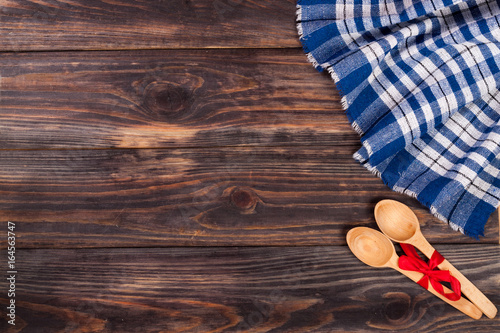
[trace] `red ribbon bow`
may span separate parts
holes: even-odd
[[[439,252],[434,251],[428,263],[422,260],[412,245],[400,243],[401,246],[406,255],[401,256],[398,263],[400,268],[404,270],[415,271],[423,273],[424,275],[417,283],[427,290],[429,282],[437,292],[452,301],[458,301],[461,297],[461,287],[460,282],[447,271],[442,271],[435,268],[444,261],[444,257]],[[453,293],[445,293],[441,282],[450,282]]]

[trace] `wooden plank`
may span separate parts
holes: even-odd
[[[247,145],[327,145],[342,142],[351,145],[358,145],[359,137],[351,128],[341,107],[339,96],[330,77],[320,74],[308,63],[301,49],[288,50],[222,50],[204,51],[196,50],[113,52],[66,52],[1,54],[0,69],[1,78],[0,111],[0,148],[7,149],[74,148],[104,148],[199,147]]]
[[[27,0],[10,0],[1,2],[0,20],[2,24],[0,28],[0,50],[17,51],[52,50],[90,50],[172,48],[218,48],[222,47],[239,48],[268,48],[299,47],[299,42],[295,22],[295,0],[262,0],[254,1],[232,0],[203,0],[195,1],[173,0],[121,0],[107,1],[95,0],[49,1]]]
[[[137,326],[143,332],[233,332],[306,331],[323,332],[396,331],[415,332],[432,331],[436,326],[441,331],[470,331],[493,332],[500,326],[500,318],[473,320],[437,298],[394,270],[368,267],[357,260],[346,247],[211,248],[190,248],[55,250],[22,250],[17,252],[16,301],[16,326],[12,332],[22,329],[26,331],[63,332],[78,329],[83,332],[137,332]],[[498,245],[441,245],[437,249],[480,289],[495,305],[500,306],[499,282],[497,278],[500,268]],[[6,295],[1,295],[0,314],[6,319]],[[2,319],[0,328],[4,332],[8,332],[9,325]]]
[[[345,244],[345,234],[352,227],[361,225],[376,227],[373,218],[373,206],[381,199],[390,198],[400,200],[414,207],[422,225],[422,231],[432,242],[463,243],[476,241],[450,229],[447,225],[439,221],[413,199],[393,192],[378,179],[351,159],[352,147],[340,144],[332,147],[244,148],[182,149],[4,150],[0,156],[0,222],[12,221],[18,224],[18,246],[28,248],[51,247],[113,247],[207,245],[322,245]],[[483,243],[498,243],[498,230],[497,217],[493,216],[487,227]],[[5,245],[6,239],[0,239],[0,244]]]

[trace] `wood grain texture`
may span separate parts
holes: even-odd
[[[291,331],[326,332],[371,331],[440,332],[496,331],[500,324],[500,318],[473,320],[440,300],[394,270],[370,268],[361,263],[343,246],[327,247],[219,248],[107,249],[69,250],[23,250],[18,253],[18,271],[16,297],[18,326],[9,330],[4,320],[0,324],[2,332],[90,332],[278,332]],[[437,249],[484,292],[496,306],[500,306],[498,274],[500,267],[498,246],[497,245],[441,245]],[[0,311],[4,317],[5,306]]]
[[[1,2],[0,20],[2,24],[0,28],[0,50],[16,51],[53,50],[79,50],[177,48],[219,48],[224,47],[239,48],[300,47],[295,26],[295,0],[263,0],[255,1],[233,0],[115,0],[111,1],[93,0],[53,0],[49,1],[31,0],[6,0]]]
[[[413,199],[393,192],[350,157],[359,148],[359,139],[348,123],[331,79],[314,71],[302,52],[295,27],[295,0],[0,0],[0,230],[7,231],[7,221],[16,222],[16,327],[0,320],[0,331],[9,333],[118,332],[350,332],[379,331],[417,332],[498,331],[500,318],[473,321],[392,270],[379,270],[362,265],[344,245],[346,231],[355,226],[375,227],[372,208],[380,199],[398,199],[416,210],[425,237],[499,307],[499,213],[492,215],[480,244],[448,228]],[[0,283],[0,316],[6,318],[7,282]],[[6,249],[6,238],[0,238],[0,249]],[[0,250],[0,257],[7,258],[6,250]]]
[[[359,137],[351,128],[342,109],[339,96],[331,79],[326,75],[320,75],[307,61],[301,49],[287,50],[222,50],[202,51],[198,50],[111,52],[65,52],[2,54],[0,64],[1,86],[0,103],[0,149],[82,148],[117,148],[196,147],[266,145],[328,145],[342,143],[355,147],[359,147]]]
[[[352,147],[341,144],[331,147],[264,147],[195,149],[5,150],[0,155],[0,222],[11,221],[18,223],[18,247],[61,247],[217,245],[320,245],[345,244],[345,234],[350,228],[362,225],[375,227],[373,209],[377,202],[386,198],[400,200],[415,208],[422,225],[422,230],[431,242],[463,243],[476,241],[453,230],[435,218],[415,200],[391,191],[382,182],[352,160]],[[493,216],[486,228],[487,233],[482,242],[498,243],[498,230],[497,217]],[[0,239],[0,244],[5,245],[5,239]]]

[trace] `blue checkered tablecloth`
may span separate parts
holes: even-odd
[[[500,204],[500,1],[422,0],[298,0],[297,25],[301,41],[308,58],[318,70],[329,72],[342,96],[342,102],[351,125],[361,136],[362,147],[353,157],[380,178],[393,190],[413,196],[454,229],[476,238],[483,234],[486,220]]]

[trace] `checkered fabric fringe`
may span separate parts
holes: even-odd
[[[500,205],[500,0],[479,0],[473,1],[443,0],[298,0],[297,25],[301,42],[308,58],[318,70],[330,73],[343,97],[342,102],[352,126],[361,136],[362,147],[353,157],[394,190],[415,197],[441,219],[449,223],[452,228],[475,238],[484,233],[484,226],[492,212]]]

